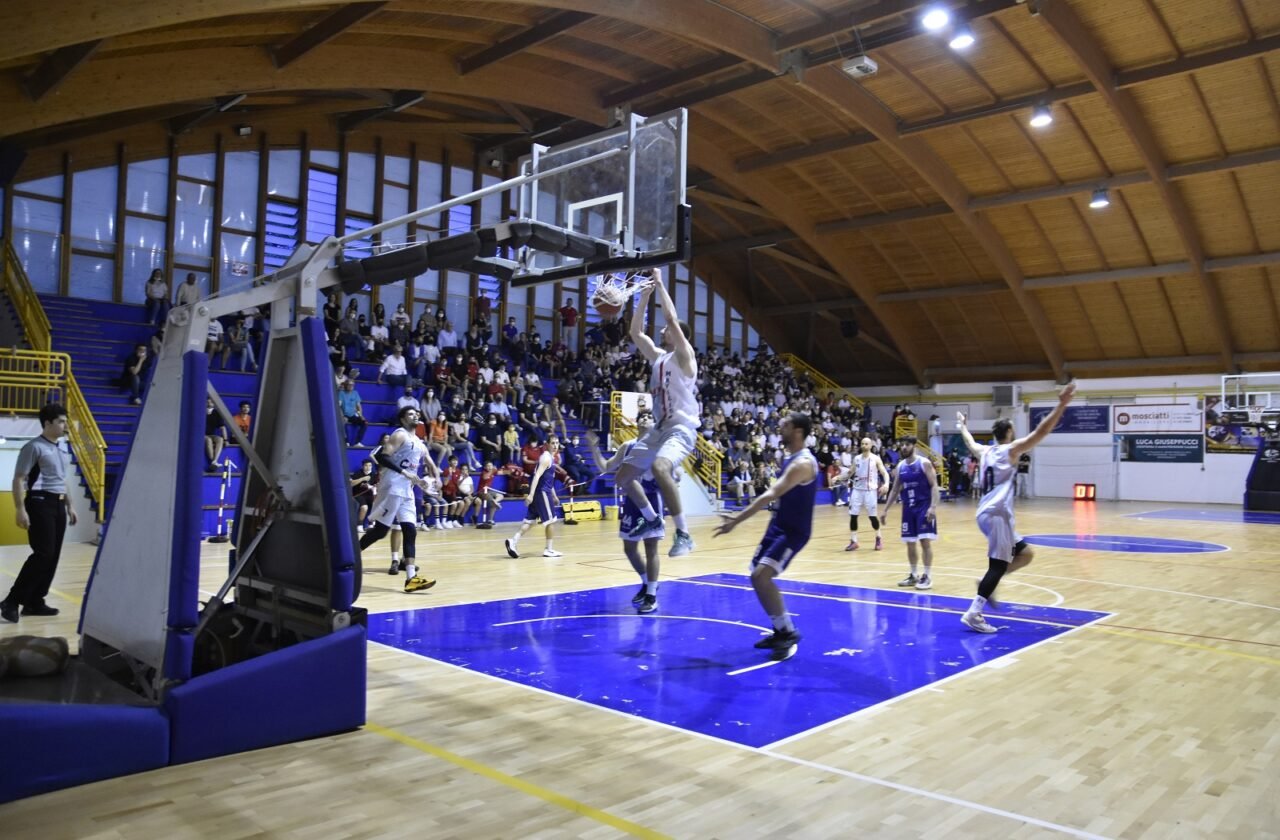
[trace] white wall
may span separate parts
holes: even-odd
[[[1031,489],[1036,496],[1070,498],[1075,483],[1094,483],[1097,487],[1098,498],[1161,502],[1242,504],[1245,481],[1253,459],[1249,454],[1206,454],[1203,464],[1174,464],[1119,462],[1112,434],[1059,434],[1050,437],[1032,453]],[[956,410],[966,411],[975,434],[990,429],[991,423],[1002,416],[1012,418],[1018,435],[1029,432],[1029,407],[1054,405],[1051,400],[1036,400],[1013,409],[994,409],[989,398],[992,386],[1008,382],[978,382],[941,385],[924,391],[908,387],[880,387],[854,390],[861,398],[874,400],[872,417],[887,424],[894,403],[909,403],[919,419],[940,414],[946,434],[953,431]],[[1078,380],[1077,403],[1088,403],[1090,393],[1109,397],[1095,396],[1094,403],[1195,403],[1202,395],[1219,393],[1221,378],[1212,374],[1175,377],[1117,378]],[[1055,383],[1042,381],[1019,382],[1025,395],[1055,392]]]

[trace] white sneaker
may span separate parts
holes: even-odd
[[[543,557],[551,558],[555,558],[564,556],[562,553],[553,549],[545,549],[542,554]]]
[[[925,574],[920,576],[915,585],[915,589],[920,590],[928,590],[932,588],[932,581],[929,575]]]
[[[437,523],[434,527],[435,530],[444,530],[447,528],[443,522],[437,521]]]
[[[979,633],[988,634],[992,634],[998,632],[996,628],[989,624],[981,613],[975,613],[967,612],[961,616],[961,622],[971,629]]]

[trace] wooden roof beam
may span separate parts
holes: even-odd
[[[773,215],[769,210],[751,202],[742,201],[703,187],[688,188],[688,194],[694,201],[702,201],[746,213],[772,219]]]
[[[457,66],[459,75],[465,75],[519,53],[564,33],[594,17],[591,13],[575,11],[563,11],[514,35],[499,41],[471,55],[458,59]]]
[[[29,98],[35,103],[53,91],[76,69],[96,52],[105,39],[97,39],[60,48],[47,56],[35,70],[23,79],[22,85]]]
[[[268,50],[277,68],[283,68],[330,41],[352,27],[376,13],[386,6],[388,2],[361,2],[346,4],[327,15],[290,41],[274,49]]]
[[[795,314],[805,314],[813,312],[826,312],[843,309],[866,308],[860,298],[852,297],[840,297],[842,298],[827,299],[801,303],[783,304],[757,308],[755,313],[764,317],[772,317]]]
[[[183,116],[174,118],[169,121],[169,134],[178,135],[188,131],[207,119],[217,114],[226,112],[240,103],[246,98],[246,94],[238,94],[229,96],[220,97],[210,106]]]
[[[338,129],[340,133],[347,133],[362,125],[408,109],[422,102],[425,98],[425,94],[421,91],[399,90],[391,94],[390,102],[384,107],[353,112],[340,115],[337,120]]]
[[[1097,89],[1137,150],[1176,229],[1184,251],[1190,261],[1204,301],[1205,314],[1213,329],[1224,369],[1235,369],[1233,340],[1230,331],[1230,323],[1219,289],[1206,269],[1204,248],[1190,211],[1181,194],[1168,179],[1164,157],[1156,137],[1132,95],[1116,86],[1112,67],[1096,38],[1088,31],[1073,9],[1064,0],[1033,0],[1032,11],[1073,57],[1085,75]]]

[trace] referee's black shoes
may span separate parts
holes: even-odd
[[[19,619],[18,605],[7,600],[0,601],[0,617],[5,621],[12,623],[17,623]]]

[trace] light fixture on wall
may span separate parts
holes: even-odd
[[[1089,203],[1089,207],[1093,209],[1102,209],[1107,207],[1111,204],[1107,187],[1096,188],[1092,193]]]
[[[931,6],[925,11],[920,20],[921,24],[926,30],[933,31],[937,31],[942,29],[948,25],[950,21],[950,13],[947,8],[940,6]]]
[[[253,129],[250,125],[237,125],[234,130],[237,136],[242,137],[246,137],[251,136]]]
[[[967,49],[975,43],[976,39],[971,28],[966,24],[959,24],[952,32],[949,42],[950,48],[957,51],[962,51]]]
[[[1033,109],[1031,117],[1029,121],[1029,125],[1036,128],[1042,128],[1051,124],[1054,118],[1051,110],[1047,104],[1039,104]]]

